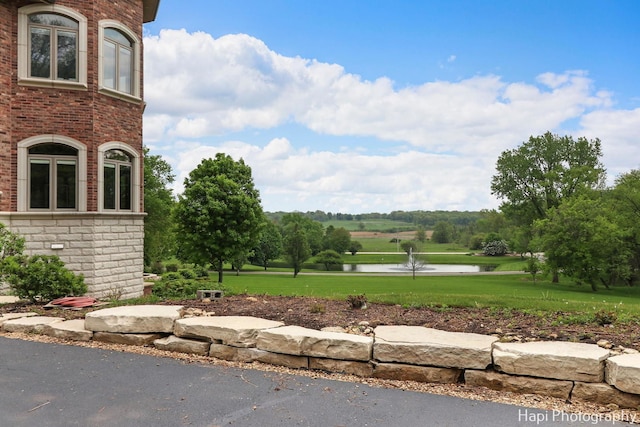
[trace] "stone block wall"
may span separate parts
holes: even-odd
[[[129,298],[141,296],[143,292],[143,264],[144,214],[116,215],[89,213],[10,213],[0,215],[0,221],[6,225],[13,231],[26,239],[25,255],[58,255],[62,260],[66,267],[78,274],[83,274],[88,288],[88,295],[98,298],[108,297]]]
[[[459,383],[518,393],[546,395],[565,400],[580,400],[635,409],[640,408],[640,352],[630,349],[622,354],[591,344],[558,342],[500,343],[496,337],[476,334],[446,332],[429,328],[409,326],[378,326],[371,337],[338,332],[319,331],[259,318],[240,316],[207,316],[185,317],[181,306],[145,305],[108,308],[87,313],[83,323],[25,313],[4,316],[0,316],[0,327],[6,332],[35,332],[73,340],[90,340],[133,345],[152,345],[161,350],[211,356],[220,359],[245,363],[258,362],[296,369],[311,369],[384,379],[438,383]],[[393,360],[388,360],[390,353],[394,353]]]

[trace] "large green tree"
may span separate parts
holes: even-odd
[[[508,215],[518,215],[530,224],[536,219],[546,218],[548,210],[559,206],[563,200],[585,189],[602,188],[607,174],[600,160],[602,153],[600,139],[589,140],[583,137],[574,140],[571,136],[558,136],[548,132],[543,135],[531,138],[517,148],[503,152],[497,161],[496,172],[492,179],[491,186],[491,193],[504,200],[501,209]]]
[[[180,195],[175,210],[177,240],[180,247],[179,254],[182,259],[199,264],[211,263],[218,272],[218,281],[223,282],[223,263],[232,261],[240,254],[248,252],[257,244],[265,218],[260,202],[259,192],[254,186],[251,169],[242,159],[235,161],[229,156],[219,152],[214,159],[205,159],[189,175],[184,182],[184,193]]]
[[[145,225],[144,232],[144,257],[146,265],[165,259],[174,253],[175,247],[175,239],[172,232],[173,226],[171,211],[175,203],[175,199],[169,186],[175,179],[171,167],[160,155],[149,155],[149,149],[144,147],[144,203],[146,215],[144,221]]]
[[[580,194],[566,200],[557,208],[551,210],[547,218],[536,221],[535,228],[540,234],[540,246],[544,249],[547,265],[553,269],[561,269],[563,273],[581,283],[586,283],[595,291],[601,283],[607,288],[620,281],[626,281],[630,276],[629,261],[630,252],[625,242],[625,230],[617,224],[615,210],[611,209],[609,198],[604,193],[592,194]]]
[[[281,221],[281,225],[283,229],[293,222],[298,223],[304,232],[312,255],[315,255],[323,250],[324,227],[321,223],[298,212],[288,213],[282,216]]]
[[[501,209],[509,220],[519,228],[519,239],[518,252],[529,252],[534,249],[521,246],[532,241],[533,233],[532,229],[534,221],[547,218],[550,210],[558,207],[563,201],[583,191],[591,189],[603,189],[606,176],[606,172],[600,160],[602,153],[600,139],[591,140],[581,137],[575,140],[570,136],[559,136],[548,132],[543,135],[531,137],[517,148],[503,152],[497,160],[496,173],[492,178],[491,192],[502,200]],[[554,272],[554,282],[558,278]]]
[[[325,250],[332,250],[340,254],[344,254],[349,248],[351,243],[351,236],[350,232],[343,227],[335,228],[332,226],[328,226],[325,232],[324,242],[323,246]]]
[[[626,232],[625,240],[630,252],[629,266],[631,273],[629,280],[629,284],[635,284],[640,278],[640,170],[633,170],[620,176],[616,179],[614,187],[611,193],[612,199],[610,206],[614,206],[617,214],[618,223]]]

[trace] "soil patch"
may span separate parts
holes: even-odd
[[[512,310],[495,310],[483,308],[434,308],[424,307],[410,308],[394,305],[368,303],[366,309],[354,309],[347,301],[300,297],[232,295],[224,297],[220,300],[210,302],[194,300],[172,301],[163,304],[183,305],[187,308],[198,309],[219,315],[253,316],[314,329],[329,327],[342,327],[349,331],[364,332],[380,325],[395,325],[424,326],[452,332],[466,332],[495,335],[506,341],[569,341],[604,345],[603,340],[614,346],[621,346],[640,350],[640,322],[616,322],[610,325],[601,325],[594,322],[586,324],[571,324],[566,320],[572,318],[568,313],[558,312],[541,315],[528,314]],[[43,314],[71,319],[84,317],[86,313],[103,307],[74,310],[56,308],[47,310],[41,305],[18,303],[0,305],[0,313],[33,311]]]

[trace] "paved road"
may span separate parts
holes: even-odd
[[[549,426],[594,425],[592,419],[570,420],[568,415],[518,407],[428,394],[368,387],[364,385],[252,370],[188,364],[175,360],[90,348],[16,340],[0,337],[0,425],[15,427],[112,426],[116,427],[237,426],[396,426]],[[609,420],[597,425],[613,425]]]

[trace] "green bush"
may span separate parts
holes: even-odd
[[[162,262],[160,261],[156,261],[152,263],[150,270],[151,273],[159,275],[163,274],[165,272],[165,268]]]
[[[167,272],[178,272],[178,271],[180,268],[180,263],[176,261],[169,261],[165,263],[165,268]]]
[[[163,299],[181,299],[194,298],[198,289],[200,289],[200,285],[198,281],[191,279],[178,278],[176,279],[168,279],[164,276],[161,280],[156,282],[153,287],[152,294],[157,297]]]
[[[77,275],[66,268],[58,256],[35,255],[30,257],[22,256],[14,256],[8,257],[3,261],[1,269],[4,273],[5,279],[18,297],[35,301],[39,299],[46,301],[65,296],[79,296],[87,292],[87,286],[82,275]]]
[[[198,276],[197,275],[194,270],[190,269],[182,268],[184,269],[179,269],[178,272],[183,278],[188,279],[194,279]]]
[[[197,277],[200,278],[205,278],[209,276],[209,271],[208,266],[199,265],[195,265],[194,267],[194,271]]]

